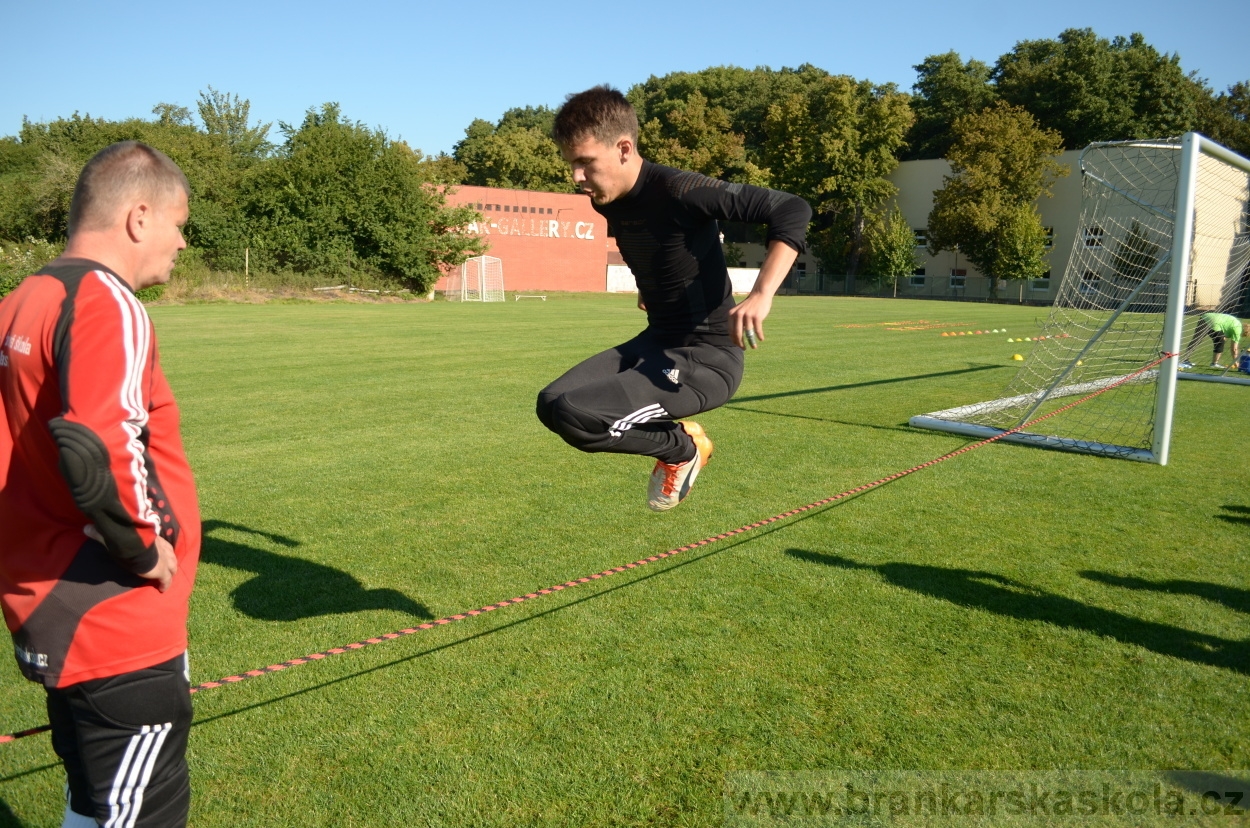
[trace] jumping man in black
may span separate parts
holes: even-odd
[[[811,208],[799,197],[764,188],[729,183],[651,163],[637,153],[638,122],[633,108],[619,91],[603,85],[569,97],[556,117],[553,135],[578,184],[604,217],[639,288],[639,306],[647,312],[648,327],[637,336],[574,367],[539,393],[537,414],[545,425],[579,450],[646,455],[657,459],[650,481],[648,507],[661,512],[683,501],[712,452],[712,443],[698,423],[678,420],[721,406],[734,395],[743,374],[743,348],[764,339],[763,322],[771,309],[772,298],[802,249]],[[767,255],[750,295],[735,306],[716,220],[767,224]]]

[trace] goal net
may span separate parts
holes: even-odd
[[[1226,343],[1222,369],[1210,368],[1213,343],[1202,315],[1217,312],[1245,319],[1250,278],[1250,162],[1200,135],[1192,132],[1179,139],[1091,144],[1081,153],[1082,210],[1073,247],[1050,316],[1035,336],[1025,361],[1001,398],[913,417],[911,425],[975,436],[995,436],[1071,404],[1074,398],[1107,389],[1091,399],[1003,440],[1166,464],[1177,377],[1250,384],[1232,367],[1231,343]],[[1166,354],[1172,354],[1151,370],[1141,370]]]
[[[468,258],[451,276],[445,295],[449,301],[462,301],[501,302],[505,300],[502,264],[500,258],[489,256]]]

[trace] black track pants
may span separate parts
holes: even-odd
[[[743,352],[738,347],[703,344],[664,348],[648,330],[633,339],[581,362],[541,391],[537,403],[537,418],[571,445],[585,452],[610,452],[651,456],[668,463],[686,462],[695,455],[694,443],[675,421],[724,405],[735,393],[743,374]]]
[[[101,824],[129,828],[173,828],[186,825],[191,797],[185,753],[193,713],[183,655],[169,661],[146,669],[46,691],[53,746],[66,768],[71,810],[93,817]]]

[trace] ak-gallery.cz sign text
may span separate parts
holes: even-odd
[[[468,232],[477,235],[498,235],[561,238],[572,238],[582,240],[596,240],[596,222],[576,221],[565,221],[530,218],[502,218],[493,221],[485,220],[470,223],[466,228]]]

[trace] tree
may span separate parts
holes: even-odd
[[[467,169],[452,156],[441,152],[436,156],[427,156],[421,161],[425,179],[433,183],[447,185],[455,185],[463,182],[467,175]]]
[[[1198,100],[1198,110],[1195,127],[1201,133],[1246,157],[1250,157],[1250,80],[1239,82],[1228,87],[1226,91],[1217,95],[1203,80],[1191,74],[1188,79],[1196,87],[1195,94]]]
[[[766,125],[768,137],[763,156],[771,175],[771,186],[805,197],[816,212],[813,250],[827,270],[842,269],[853,277],[858,272],[859,261],[865,252],[864,229],[868,214],[896,192],[887,175],[898,165],[897,155],[913,119],[907,97],[892,84],[878,85],[844,76],[825,76],[804,90],[790,93],[769,107]]]
[[[463,230],[475,215],[469,208],[447,208],[440,189],[425,180],[422,155],[402,142],[389,140],[384,133],[344,119],[337,104],[327,103],[318,110],[309,110],[299,128],[281,124],[286,140],[276,156],[251,183],[247,204],[248,216],[254,227],[258,252],[266,264],[298,270],[348,275],[361,271],[401,282],[418,291],[426,291],[448,266],[456,265],[481,248],[481,242]]]
[[[1045,272],[1044,247],[1045,233],[1034,205],[1038,197],[1051,195],[1053,182],[1070,171],[1055,159],[1063,147],[1059,133],[1039,128],[1034,118],[1025,110],[1001,102],[981,113],[960,117],[954,124],[955,139],[949,153],[952,175],[943,178],[943,187],[934,193],[934,205],[928,219],[930,253],[957,248],[991,281],[991,297],[996,296],[997,279],[1032,279]]]
[[[995,298],[997,294],[997,279],[1028,280],[1042,277],[1048,269],[1045,253],[1046,234],[1034,203],[1014,205],[1004,213],[998,225],[995,239],[990,247],[992,258],[988,269],[982,272],[993,274],[990,295]]]
[[[913,273],[918,264],[915,252],[915,235],[896,203],[887,210],[874,214],[868,223],[866,234],[869,257],[867,271],[882,281],[897,285],[897,280]]]
[[[6,189],[24,199],[22,211],[25,217],[17,226],[0,227],[0,237],[20,238],[27,235],[50,240],[64,239],[70,198],[79,172],[88,159],[105,146],[124,140],[142,141],[164,152],[182,168],[191,187],[192,215],[186,229],[189,243],[197,244],[213,209],[215,194],[221,191],[221,171],[229,165],[228,153],[183,117],[175,105],[161,104],[153,111],[161,120],[149,121],[135,118],[121,121],[108,121],[78,114],[38,124],[25,121],[17,139],[24,149],[25,168],[0,189]]]
[[[193,122],[190,110],[186,107],[170,103],[158,103],[152,110],[152,114],[156,115],[158,123],[164,126],[189,125]]]
[[[654,117],[642,125],[639,138],[640,150],[643,156],[657,163],[702,173],[712,177],[758,184],[765,183],[766,175],[746,158],[743,137],[732,130],[728,113],[722,107],[710,106],[703,94],[695,90],[688,99],[677,103],[660,117]]]
[[[660,77],[654,76],[630,89],[627,96],[635,107],[642,125],[655,118],[666,124],[670,113],[677,111],[696,93],[702,95],[708,107],[723,111],[728,118],[730,131],[742,137],[746,160],[759,166],[767,139],[766,120],[769,106],[789,94],[803,93],[829,76],[828,72],[807,63],[798,67],[775,70],[765,67],[750,69],[733,66],[710,67],[696,72],[676,72]]]
[[[571,172],[550,135],[550,127],[555,113],[543,107],[526,107],[507,111],[496,126],[483,119],[476,119],[465,129],[465,136],[453,149],[453,159],[465,169],[464,184],[555,192],[574,192]]]
[[[908,134],[905,159],[933,159],[945,157],[953,139],[951,128],[957,117],[977,113],[994,103],[998,95],[991,81],[993,70],[988,64],[972,59],[965,63],[955,51],[931,56],[914,67],[919,77],[913,88],[916,93],[911,102],[916,120]]]
[[[267,138],[271,123],[249,125],[250,101],[231,94],[217,91],[210,85],[206,91],[200,91],[198,110],[206,133],[225,143],[234,158],[258,159],[268,154],[273,148]]]
[[[1057,39],[1022,41],[998,59],[993,75],[999,98],[1032,113],[1042,128],[1059,131],[1066,149],[1077,149],[1095,141],[1161,137],[1180,134],[1193,126],[1197,113],[1197,98],[1180,67],[1178,55],[1160,54],[1138,34],[1106,40],[1088,29],[1065,29]]]

